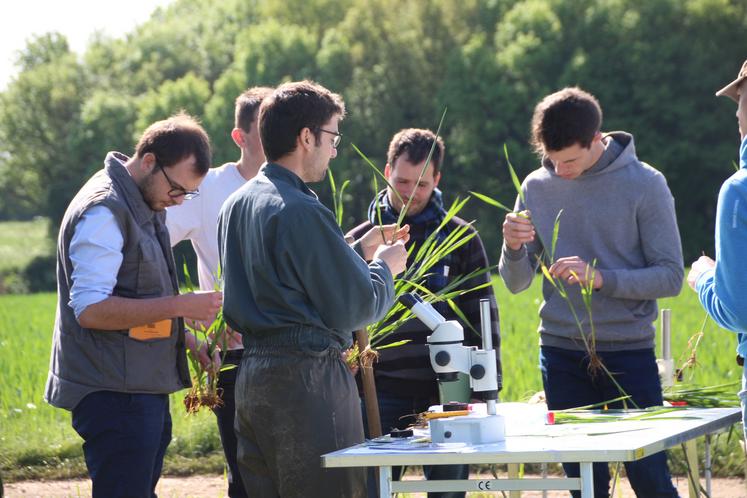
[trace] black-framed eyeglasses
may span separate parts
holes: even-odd
[[[170,198],[175,199],[183,196],[185,200],[189,200],[194,198],[199,195],[199,190],[189,191],[184,188],[171,180],[167,174],[164,167],[160,164],[156,162],[156,166],[160,169],[169,184],[171,188],[168,193]]]
[[[320,128],[318,128],[319,131],[327,133],[334,135],[334,137],[332,143],[333,148],[337,148],[339,145],[342,139],[342,133],[328,130]]]

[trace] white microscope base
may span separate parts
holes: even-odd
[[[428,422],[431,435],[431,441],[435,443],[446,443],[455,442],[471,444],[482,444],[499,442],[505,440],[505,418],[500,415],[490,415],[472,414],[470,415],[433,419]]]

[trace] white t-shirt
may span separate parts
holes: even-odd
[[[200,290],[216,290],[216,278],[219,261],[217,233],[218,216],[224,201],[235,191],[245,184],[247,180],[240,173],[236,163],[226,163],[220,167],[210,169],[205,178],[199,187],[200,194],[196,198],[185,201],[181,204],[167,208],[166,224],[170,235],[170,240],[172,247],[183,240],[190,239],[198,258],[198,273]],[[177,260],[176,265],[181,266],[182,262]]]

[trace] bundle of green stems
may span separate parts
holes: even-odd
[[[719,407],[736,407],[740,405],[736,392],[740,386],[740,381],[733,382],[709,386],[698,386],[694,384],[684,383],[676,383],[672,386],[665,389],[663,394],[665,401],[679,403],[686,403],[687,406],[708,408]]]

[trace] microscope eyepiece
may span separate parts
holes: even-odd
[[[434,360],[438,366],[444,367],[450,363],[451,359],[451,358],[450,354],[446,351],[441,350],[443,351],[440,351],[434,356]]]

